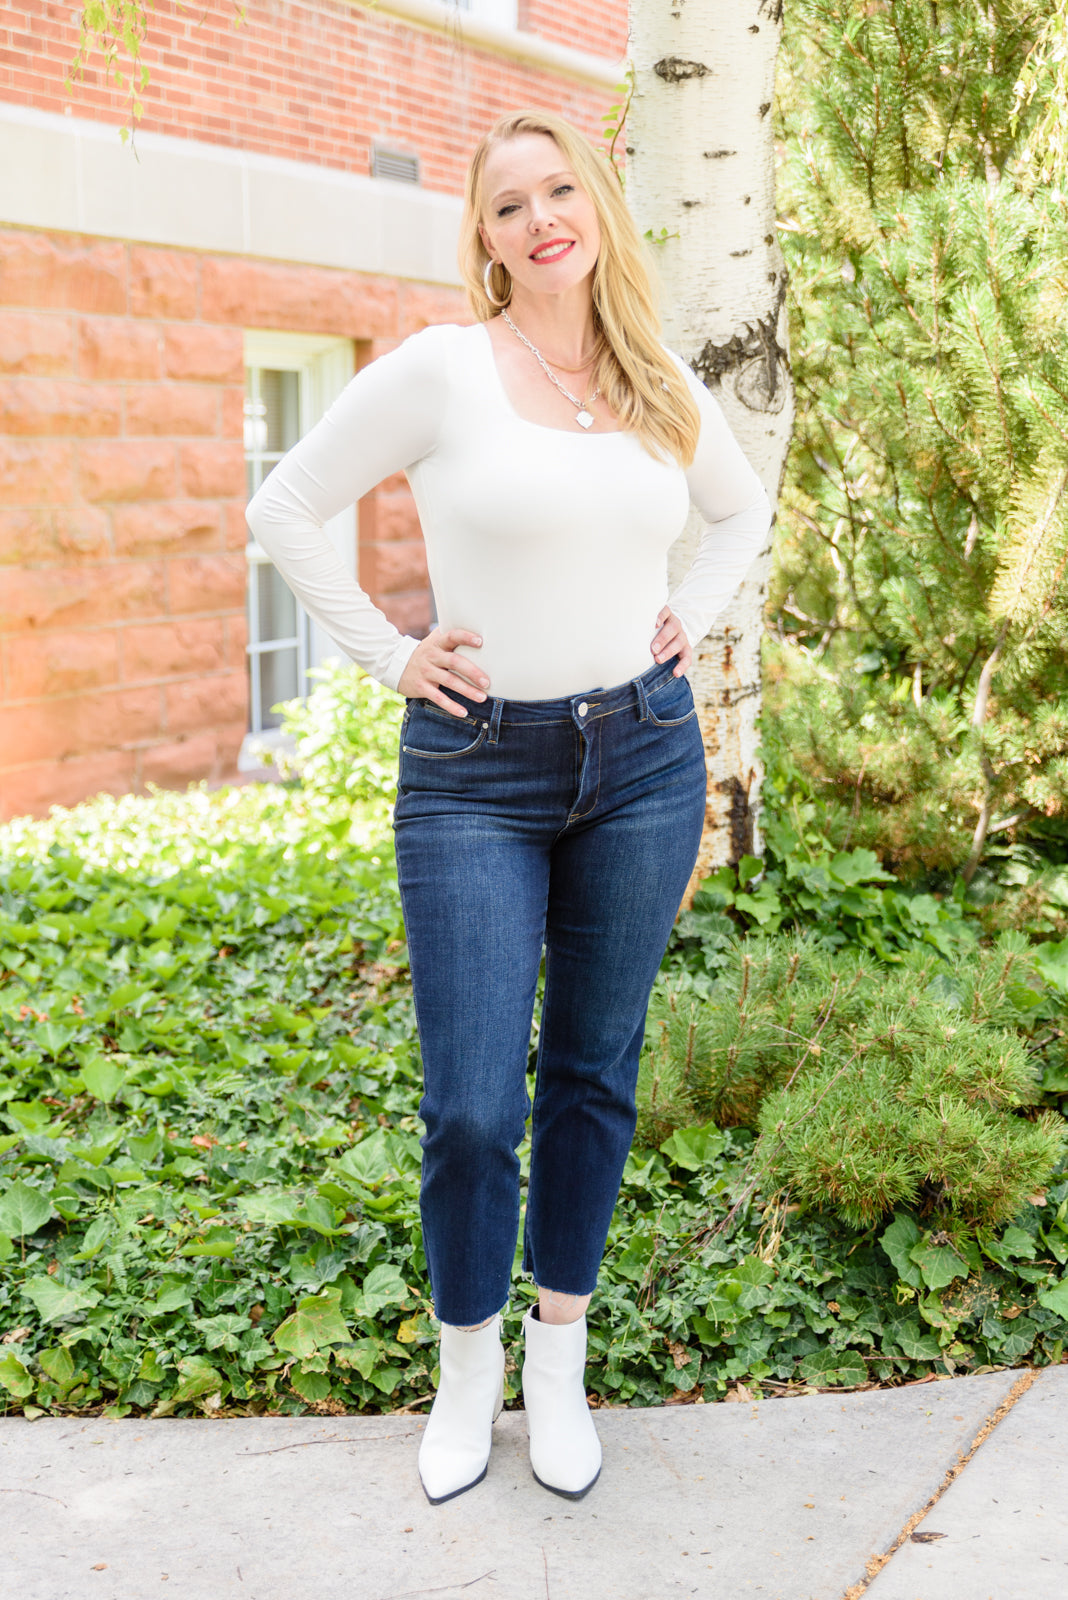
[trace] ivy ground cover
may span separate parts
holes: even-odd
[[[389,833],[352,820],[352,807],[280,788],[251,789],[99,802],[2,832],[0,878],[0,1411],[135,1414],[385,1411],[428,1404],[438,1378],[418,1209],[420,1067]],[[1061,1175],[1008,1227],[948,1241],[905,1212],[864,1231],[751,1190],[751,1131],[703,1125],[676,1129],[658,1148],[637,1146],[630,1157],[590,1318],[589,1392],[603,1404],[711,1401],[733,1393],[785,1393],[1061,1359],[1068,1330],[1068,1182]],[[504,1329],[513,1351],[534,1286],[517,1275]],[[519,1375],[510,1359],[506,1394],[516,1401]]]

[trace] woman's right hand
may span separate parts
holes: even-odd
[[[407,697],[426,699],[459,716],[467,715],[467,708],[449,699],[442,691],[444,685],[457,690],[477,701],[485,699],[490,679],[469,657],[455,653],[460,643],[478,647],[482,644],[481,636],[463,629],[445,629],[435,628],[416,646],[398,682],[398,692]]]

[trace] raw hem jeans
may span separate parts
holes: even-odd
[[[404,713],[394,822],[398,871],[423,1063],[421,1216],[436,1317],[466,1327],[492,1317],[508,1300],[520,1215],[520,1145],[531,1103],[525,1079],[542,945],[547,963],[537,1058],[522,1266],[540,1287],[577,1296],[593,1291],[636,1122],[635,1090],[649,994],[697,854],[705,810],[707,772],[690,682],[673,674],[675,657],[618,686],[548,700],[474,699],[448,690],[468,711],[463,719],[421,699],[409,699]]]

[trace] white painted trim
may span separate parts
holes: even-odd
[[[539,35],[508,27],[462,10],[441,0],[346,0],[347,4],[446,36],[459,45],[465,44],[517,62],[609,92],[614,91],[623,79],[627,62],[617,62],[548,40]]]
[[[82,233],[174,247],[325,266],[455,287],[461,286],[456,257],[462,199],[396,182],[149,132],[136,133],[136,156],[112,126],[24,107],[0,104],[0,224]]]

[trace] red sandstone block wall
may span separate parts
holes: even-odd
[[[460,193],[467,156],[480,135],[505,110],[533,104],[559,110],[600,143],[601,114],[611,100],[595,89],[557,77],[338,0],[248,0],[245,22],[235,28],[232,0],[209,0],[181,10],[172,0],[162,0],[150,14],[143,59],[150,72],[140,128],[365,173],[369,172],[372,140],[419,154],[424,188]],[[94,64],[68,96],[63,81],[77,47],[78,32],[71,0],[0,0],[0,100],[120,125],[128,115],[123,95],[107,87],[102,69]],[[519,21],[528,32],[617,60],[626,46],[626,0],[522,0]]]
[[[91,795],[230,776],[247,724],[242,334],[244,325],[337,334],[355,340],[365,361],[431,321],[468,319],[458,292],[329,270],[206,256],[75,236],[0,230],[0,816],[38,812]],[[397,626],[419,632],[430,621],[425,559],[406,481],[391,478],[361,506],[361,579]]]
[[[421,284],[70,235],[4,228],[0,217],[0,817],[74,803],[87,795],[231,776],[247,718],[241,331],[253,327],[335,334],[355,340],[361,366],[428,322],[469,319],[463,293]],[[229,0],[190,9],[162,0],[149,19],[143,129],[367,174],[374,140],[418,154],[423,187],[457,194],[476,138],[504,111],[529,104],[557,109],[601,143],[602,113],[614,96],[335,0],[252,0],[238,29]],[[77,45],[76,7],[51,0],[0,0],[0,101],[120,125],[128,115],[125,100],[93,66],[69,95],[63,82]],[[421,536],[406,481],[398,474],[360,504],[359,579],[399,628],[418,634],[430,623],[430,598]],[[619,58],[626,40],[625,0],[520,0],[519,26],[592,53]]]

